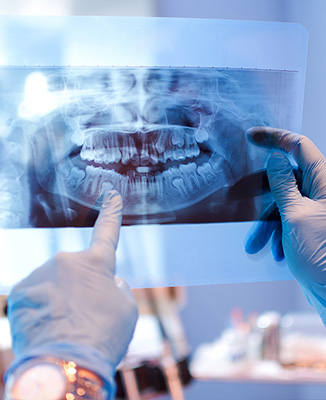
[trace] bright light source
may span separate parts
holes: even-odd
[[[51,112],[57,107],[58,103],[55,95],[48,91],[48,86],[46,78],[42,73],[34,72],[28,76],[26,80],[25,87],[24,99],[22,103],[19,108],[19,116],[26,119],[32,119],[35,117],[40,117],[45,115]]]

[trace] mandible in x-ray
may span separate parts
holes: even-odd
[[[2,69],[1,80],[7,80],[8,93],[1,94],[1,103],[9,99],[11,117],[6,117],[6,133],[2,135],[1,143],[6,152],[7,173],[2,169],[3,186],[9,197],[18,190],[16,207],[9,209],[2,205],[2,221],[11,220],[16,221],[16,227],[89,226],[93,224],[106,193],[113,188],[123,196],[125,224],[239,221],[254,219],[269,200],[269,193],[250,198],[243,198],[240,188],[233,197],[229,195],[231,188],[245,177],[263,168],[267,154],[248,145],[244,132],[250,127],[256,125],[275,125],[283,112],[284,93],[291,93],[292,74],[283,72],[202,68],[127,68],[27,67],[21,68]],[[14,176],[15,188],[7,184]]]

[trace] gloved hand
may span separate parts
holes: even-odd
[[[115,368],[124,356],[132,336],[137,318],[137,307],[130,290],[122,280],[117,285],[115,279],[115,252],[118,242],[122,211],[122,198],[117,192],[112,191],[105,201],[94,228],[91,245],[87,250],[73,253],[64,252],[59,253],[14,287],[8,299],[8,313],[13,339],[13,350],[16,357],[10,371],[28,359],[44,356],[53,356],[66,360],[73,360],[80,366],[96,373],[103,378],[109,391],[114,392],[113,374]]]
[[[245,250],[249,253],[255,253],[263,247],[271,235],[274,258],[279,259],[283,251],[288,265],[291,271],[300,284],[307,298],[319,313],[326,326],[326,161],[324,157],[316,147],[307,137],[286,131],[269,128],[252,128],[247,133],[248,140],[259,146],[283,151],[273,153],[270,157],[267,167],[267,173],[272,194],[280,213],[281,223],[277,221],[261,221],[255,223],[245,239]],[[300,192],[289,160],[284,152],[291,154],[302,172],[302,187]]]

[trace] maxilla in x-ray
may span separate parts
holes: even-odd
[[[234,70],[210,68],[58,68],[11,68],[0,69],[1,137],[0,187],[2,191],[0,202],[0,224],[4,227],[92,226],[104,196],[111,188],[119,191],[124,199],[124,224],[239,221],[254,219],[259,215],[266,195],[257,189],[259,196],[243,196],[241,179],[263,168],[266,154],[261,150],[255,149],[247,143],[244,132],[253,125],[277,125],[291,121],[291,110],[284,108],[292,94],[293,77],[290,73],[275,71]],[[231,191],[235,184],[239,189]]]

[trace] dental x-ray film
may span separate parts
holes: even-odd
[[[80,250],[88,245],[92,227],[107,191],[114,189],[122,194],[124,206],[123,225],[117,259],[117,272],[133,287],[162,286],[253,281],[290,278],[287,269],[270,268],[265,259],[263,268],[251,269],[256,261],[243,253],[242,243],[246,230],[271,201],[265,168],[268,153],[246,141],[245,131],[252,126],[274,126],[300,132],[303,101],[307,36],[305,29],[295,24],[167,18],[71,17],[17,17],[1,16],[0,21],[0,134],[0,218],[3,273],[0,282],[0,291],[6,292],[10,286],[59,250]],[[33,251],[31,241],[38,244],[38,252]],[[18,242],[22,252],[14,252]],[[24,253],[24,263],[18,255]]]
[[[9,182],[3,193],[7,192],[8,210],[1,215],[1,226],[7,228],[81,226],[92,226],[106,194],[113,188],[123,196],[124,209],[123,224],[163,223],[200,223],[253,220],[257,218],[270,199],[269,191],[263,185],[263,169],[267,154],[247,142],[244,131],[253,126],[292,126],[294,117],[293,100],[297,91],[295,72],[209,68],[140,68],[10,67],[0,69],[0,93],[2,137],[2,180]],[[15,196],[16,202],[9,201]]]

